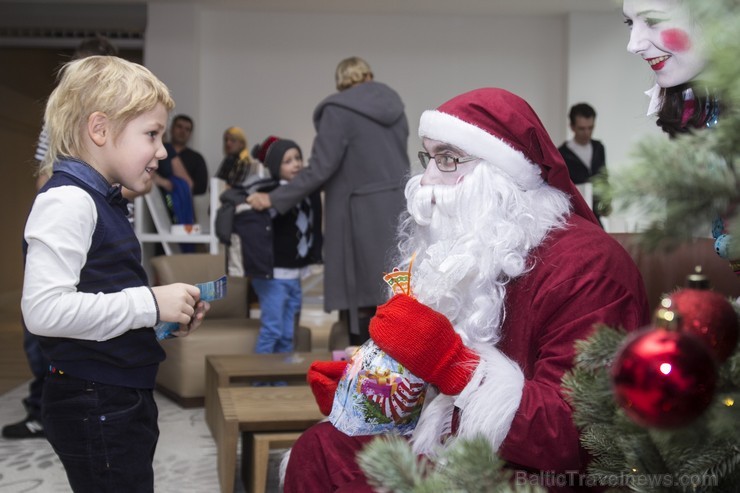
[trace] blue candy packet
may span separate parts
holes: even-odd
[[[225,275],[216,280],[197,284],[195,286],[199,288],[201,301],[209,302],[219,300],[226,296],[227,286],[227,278]],[[173,322],[161,322],[154,327],[158,341],[175,337],[172,333],[179,329],[180,324]]]

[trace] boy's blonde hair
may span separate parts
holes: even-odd
[[[112,138],[116,139],[128,122],[145,112],[153,110],[160,102],[169,112],[175,105],[166,85],[146,68],[138,64],[113,56],[91,56],[69,62],[62,67],[58,84],[49,97],[45,111],[44,122],[49,138],[49,149],[39,171],[50,175],[53,163],[61,157],[81,157],[88,118],[94,112],[104,112],[112,123]]]
[[[338,91],[343,91],[357,84],[373,78],[373,74],[369,65],[366,61],[359,57],[351,57],[343,60],[337,66],[335,75],[336,83],[336,87]]]

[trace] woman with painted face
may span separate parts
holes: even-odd
[[[685,0],[623,0],[625,23],[630,27],[630,37],[627,50],[641,56],[655,73],[656,85],[646,93],[652,97],[647,115],[658,114],[657,125],[672,137],[702,128],[711,128],[717,124],[723,106],[717,93],[702,80],[702,75],[707,63],[701,26],[693,17],[690,8]],[[733,257],[730,252],[730,235],[726,226],[726,218],[718,215],[710,228],[715,241],[715,250],[723,258],[727,259],[735,273],[740,277],[740,259]]]
[[[701,75],[706,65],[706,59],[703,52],[701,27],[696,24],[683,0],[624,0],[623,7],[625,22],[630,28],[630,37],[627,50],[642,57],[653,71],[656,78],[656,85],[646,93],[652,98],[647,115],[658,114],[657,125],[671,136],[716,124],[720,106],[717,96],[701,82]]]

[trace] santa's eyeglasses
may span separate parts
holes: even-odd
[[[474,161],[479,158],[472,156],[462,157],[458,157],[442,154],[435,155],[433,156],[428,153],[423,151],[418,151],[418,158],[423,168],[426,169],[432,159],[434,161],[438,170],[442,172],[453,172],[457,170],[457,164]]]

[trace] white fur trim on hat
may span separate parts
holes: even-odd
[[[472,156],[478,157],[502,170],[524,189],[529,190],[539,188],[544,182],[538,165],[533,163],[522,153],[512,147],[504,141],[480,128],[451,115],[437,110],[427,110],[421,115],[419,129],[419,136],[449,144],[459,148]]]

